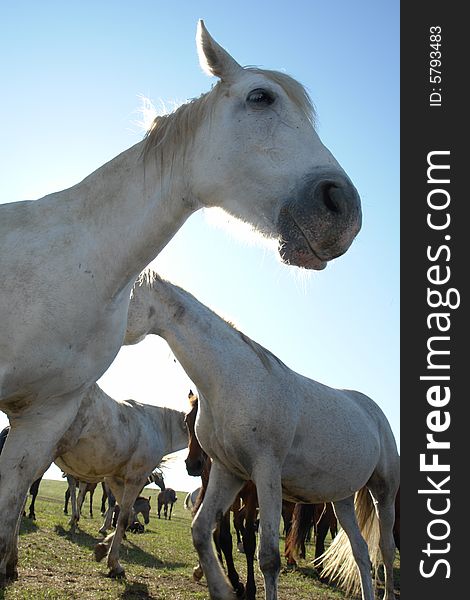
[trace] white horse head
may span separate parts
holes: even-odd
[[[315,130],[312,104],[304,87],[285,73],[241,66],[212,38],[201,20],[198,27],[197,43],[202,69],[220,79],[211,92],[181,107],[168,119],[157,117],[148,135],[146,151],[159,146],[175,154],[178,138],[192,136],[191,148],[196,150],[196,158],[186,162],[185,171],[192,203],[198,206],[221,207],[235,217],[249,223],[267,237],[278,239],[281,258],[288,263],[307,268],[323,269],[328,261],[344,253],[349,247],[361,227],[361,212],[359,195],[348,177],[327,148],[322,143]]]

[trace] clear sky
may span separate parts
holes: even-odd
[[[329,385],[357,389],[371,396],[384,409],[399,443],[399,1],[302,0],[260,2],[182,1],[26,1],[0,3],[1,142],[0,147],[0,202],[37,198],[75,184],[111,158],[143,138],[139,127],[141,95],[170,107],[209,90],[213,82],[199,69],[195,45],[196,22],[203,17],[210,33],[242,64],[283,70],[300,80],[309,90],[317,110],[319,134],[353,180],[363,200],[363,228],[350,250],[319,273],[304,273],[281,264],[274,253],[261,246],[249,244],[217,226],[210,212],[194,214],[153,264],[158,271],[237,324],[240,329],[273,352],[296,371]],[[186,409],[189,381],[163,342],[150,338],[138,346],[123,349],[99,383],[112,396]],[[167,484],[180,489],[194,489],[199,481],[184,476],[180,457],[167,472]],[[0,426],[7,420],[0,413]]]

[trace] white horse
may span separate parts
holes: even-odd
[[[347,250],[361,226],[360,199],[352,183],[314,130],[312,105],[302,85],[283,73],[240,66],[209,34],[201,21],[198,27],[198,48],[202,67],[220,80],[210,92],[180,107],[172,114],[156,119],[146,138],[112,160],[75,186],[36,200],[0,205],[0,409],[7,414],[12,428],[0,460],[0,512],[3,516],[0,532],[0,584],[17,577],[17,536],[21,509],[28,487],[54,460],[54,449],[75,418],[83,396],[108,368],[122,345],[131,288],[138,274],[163,248],[191,214],[201,208],[218,206],[257,229],[264,235],[279,240],[279,253],[286,263],[318,270]]]
[[[356,571],[353,556],[359,570],[363,600],[374,599],[367,544],[362,538],[375,531],[385,567],[385,600],[393,599],[393,562],[395,549],[392,531],[394,522],[394,500],[399,484],[399,459],[395,441],[389,424],[381,409],[369,398],[359,392],[333,389],[293,372],[276,357],[219,317],[188,293],[146,271],[135,284],[128,314],[129,329],[124,343],[136,343],[151,332],[163,337],[199,391],[199,408],[196,424],[196,434],[203,448],[213,461],[209,483],[204,501],[193,522],[193,538],[208,584],[212,600],[229,599],[234,595],[214,555],[210,539],[218,514],[226,512],[244,482],[251,479],[257,486],[261,527],[259,564],[264,576],[266,599],[277,599],[277,580],[280,567],[279,536],[282,497],[293,502],[314,503],[332,502],[344,533],[335,538],[333,560],[324,559],[328,572],[337,573],[337,562],[344,564],[340,576],[347,585]],[[373,547],[370,552],[374,560],[379,548]],[[371,526],[378,521],[380,536]],[[357,516],[356,520],[354,501],[356,492]],[[373,500],[378,504],[376,516]]]
[[[193,492],[188,492],[185,498],[184,503],[184,508],[187,510],[192,510],[194,507],[196,503],[197,498],[201,490],[201,487],[199,487],[192,491]]]
[[[132,506],[142,489],[148,482],[149,473],[161,462],[163,456],[187,447],[188,442],[185,421],[185,413],[164,407],[142,404],[132,400],[118,401],[110,397],[95,384],[86,395],[80,407],[71,432],[61,440],[68,450],[62,453],[59,447],[55,462],[63,471],[81,480],[93,483],[103,481],[109,486],[120,508],[116,530],[95,548],[95,556],[99,561],[108,554],[107,563],[110,577],[124,577],[124,570],[119,561],[119,546],[132,514]],[[114,506],[107,509],[112,514]]]

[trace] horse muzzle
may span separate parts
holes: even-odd
[[[201,476],[203,468],[203,461],[199,459],[191,459],[187,458],[185,461],[186,468],[188,475],[193,476]]]
[[[322,270],[326,267],[327,262],[345,253],[360,230],[362,222],[361,204],[359,194],[347,176],[339,171],[324,171],[308,178],[306,182],[294,199],[287,201],[281,209],[278,221],[278,228],[280,236],[279,251],[281,258],[285,263],[308,269]]]

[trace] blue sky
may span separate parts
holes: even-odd
[[[159,271],[235,322],[243,331],[275,353],[293,369],[329,385],[358,389],[371,396],[384,409],[399,442],[399,3],[363,0],[239,2],[191,1],[169,3],[157,1],[126,2],[120,1],[38,2],[20,1],[0,6],[0,70],[3,82],[0,103],[2,125],[0,202],[34,198],[70,186],[143,137],[138,122],[141,95],[170,106],[208,91],[213,81],[200,70],[194,43],[197,19],[203,17],[210,32],[242,64],[285,70],[307,86],[317,110],[319,134],[353,180],[362,197],[364,219],[362,231],[348,253],[319,273],[306,274],[280,264],[275,254],[258,245],[248,244],[214,225],[212,215],[194,214],[154,263]],[[115,398],[128,398],[185,409],[189,382],[162,342],[149,339],[139,347],[125,348],[100,383]],[[181,460],[168,470],[170,480],[181,472]],[[198,482],[179,479],[188,490]]]

